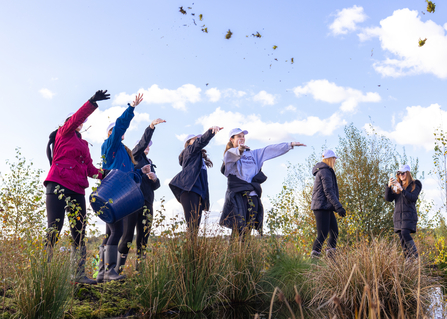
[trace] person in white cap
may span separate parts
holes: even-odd
[[[160,182],[155,173],[155,166],[151,160],[147,157],[147,155],[152,144],[152,137],[155,130],[155,125],[167,122],[159,118],[152,121],[150,125],[146,128],[142,137],[135,145],[132,151],[132,154],[136,163],[135,169],[142,169],[147,166],[150,171],[148,174],[143,174],[140,188],[144,196],[144,205],[140,210],[127,216],[123,220],[123,233],[118,248],[118,260],[115,269],[120,275],[124,267],[136,229],[137,260],[135,269],[138,270],[138,264],[141,258],[145,255],[145,251],[151,228],[153,213],[154,191],[160,187]]]
[[[224,153],[224,162],[222,168],[222,172],[228,179],[226,196],[220,221],[220,225],[227,227],[232,229],[232,238],[239,238],[242,242],[245,237],[250,234],[252,229],[257,229],[262,236],[264,212],[262,203],[260,199],[262,192],[260,184],[264,182],[267,178],[261,171],[264,162],[287,153],[291,149],[295,146],[307,146],[298,142],[274,144],[260,149],[250,150],[245,143],[245,137],[248,133],[248,131],[235,128],[229,132],[229,140]]]
[[[390,202],[395,201],[395,207],[393,219],[394,223],[394,232],[398,234],[404,254],[407,259],[414,258],[418,258],[418,251],[411,234],[416,232],[416,227],[418,219],[416,204],[417,200],[422,188],[422,183],[418,180],[414,180],[411,174],[409,165],[402,165],[397,172],[396,175],[397,180],[391,177],[385,190],[385,199]]]
[[[322,247],[329,233],[329,237],[326,254],[329,258],[335,255],[338,233],[338,226],[334,211],[336,211],[340,217],[346,217],[346,212],[339,200],[339,193],[337,181],[334,168],[337,157],[332,150],[326,150],[323,154],[322,162],[317,163],[313,168],[312,173],[315,177],[312,196],[311,208],[315,215],[317,230],[317,237],[313,244],[311,255],[313,257],[320,257]]]
[[[87,141],[83,140],[80,132],[86,120],[99,106],[96,102],[109,99],[110,95],[107,91],[99,90],[75,113],[69,114],[65,122],[54,134],[54,153],[49,156],[51,168],[44,182],[46,189],[46,206],[48,225],[45,248],[49,255],[47,259],[51,259],[53,247],[59,236],[63,226],[66,212],[73,216],[70,221],[70,229],[73,240],[71,251],[72,262],[76,267],[75,282],[86,284],[97,284],[94,280],[88,279],[85,273],[86,253],[85,239],[86,226],[85,219],[86,213],[85,190],[89,185],[87,177],[95,177],[101,179],[105,176],[104,171],[93,166]],[[74,207],[70,208],[65,201],[69,196]]]
[[[128,108],[123,113],[115,122],[110,124],[107,129],[108,137],[101,146],[101,152],[103,160],[102,167],[107,170],[118,169],[124,172],[134,171],[134,166],[136,163],[130,149],[122,143],[125,133],[130,125],[130,123],[134,116],[134,108],[141,103],[143,99],[143,94],[138,94],[132,104],[128,104]],[[106,235],[99,249],[99,254],[100,258],[97,279],[98,283],[124,279],[125,277],[117,273],[116,268],[118,253],[118,244],[123,232],[123,219],[112,224],[106,224]]]
[[[213,126],[202,135],[189,134],[184,140],[184,148],[179,157],[179,163],[182,167],[182,171],[174,177],[169,184],[170,187],[177,200],[182,204],[186,220],[188,233],[197,237],[203,210],[209,210],[209,191],[207,169],[213,166],[212,161],[208,158],[206,150],[203,148],[209,143],[216,133],[223,129],[223,127]]]

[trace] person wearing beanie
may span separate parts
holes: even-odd
[[[312,196],[311,209],[314,213],[316,221],[317,231],[317,237],[313,244],[311,255],[313,257],[320,257],[322,247],[329,233],[329,237],[326,254],[329,258],[335,255],[338,233],[338,226],[334,211],[336,211],[340,217],[346,217],[346,212],[339,200],[339,193],[337,181],[334,168],[337,157],[332,150],[326,150],[323,154],[322,162],[317,163],[313,168],[312,173],[315,177]]]
[[[227,189],[222,214],[220,220],[220,225],[232,229],[232,238],[238,237],[242,242],[252,229],[257,229],[262,236],[264,211],[261,199],[262,192],[261,185],[267,178],[261,170],[264,162],[282,155],[286,153],[295,146],[307,146],[298,142],[274,144],[260,149],[251,150],[245,143],[245,137],[248,133],[248,131],[235,128],[229,132],[229,141],[224,152],[224,159],[221,171],[227,178]]]
[[[138,270],[139,261],[144,257],[152,223],[153,213],[154,191],[160,187],[160,182],[155,173],[155,166],[151,160],[147,157],[152,143],[152,137],[156,125],[167,122],[159,118],[152,121],[150,125],[146,128],[142,137],[135,145],[132,152],[135,162],[135,169],[150,168],[148,174],[143,174],[140,187],[144,197],[144,205],[140,210],[127,216],[123,220],[123,233],[118,248],[118,260],[115,270],[120,274],[124,267],[136,229],[137,260],[135,269]]]
[[[129,127],[130,123],[134,116],[134,110],[136,106],[140,104],[143,99],[143,94],[138,94],[132,104],[128,104],[128,108],[123,113],[114,123],[109,124],[107,131],[108,137],[101,146],[101,151],[103,162],[102,167],[108,170],[117,169],[126,172],[132,172],[136,163],[130,149],[122,143],[125,133]],[[123,219],[112,224],[106,223],[106,235],[99,249],[99,269],[97,277],[97,282],[99,283],[117,280],[122,280],[126,276],[119,275],[116,269],[118,254],[118,244],[123,232]]]
[[[417,200],[422,188],[422,183],[418,180],[414,180],[411,174],[409,165],[402,165],[396,173],[396,180],[392,177],[390,178],[385,190],[385,199],[389,202],[395,201],[395,207],[393,219],[394,223],[394,232],[398,234],[403,251],[406,259],[418,258],[418,251],[414,241],[411,236],[411,233],[415,233],[418,219],[416,204]]]
[[[184,140],[184,148],[179,157],[179,163],[182,167],[182,171],[174,177],[169,184],[170,187],[177,200],[181,203],[184,211],[188,234],[197,237],[203,211],[209,210],[209,191],[207,169],[213,166],[212,162],[209,158],[204,148],[211,140],[223,127],[213,126],[202,135],[189,134]]]
[[[85,274],[86,250],[85,239],[86,226],[84,222],[86,214],[85,190],[89,185],[87,177],[95,177],[101,179],[105,176],[104,171],[93,166],[87,142],[83,140],[80,132],[86,120],[98,107],[97,101],[110,99],[110,95],[105,91],[99,90],[76,112],[68,116],[64,124],[55,132],[52,151],[50,162],[51,168],[44,182],[46,189],[46,205],[48,225],[45,247],[48,253],[48,258],[51,259],[53,247],[62,229],[64,223],[65,213],[76,214],[74,227],[70,227],[73,242],[71,250],[71,259],[76,268],[75,282],[86,284],[97,284],[94,280],[89,279]],[[73,208],[67,208],[66,198],[74,204]],[[62,194],[62,198],[58,197]]]

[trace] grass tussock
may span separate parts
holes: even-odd
[[[29,264],[21,270],[17,277],[18,285],[15,292],[15,296],[18,314],[19,318],[59,318],[63,317],[69,301],[73,293],[74,286],[70,284],[70,258],[68,252],[55,251],[52,260],[48,263],[48,255],[45,250],[35,249],[29,257]]]
[[[389,315],[401,314],[406,316],[420,314],[429,310],[435,289],[440,286],[438,280],[431,274],[425,259],[419,259],[405,260],[401,249],[396,243],[381,239],[374,239],[370,242],[362,242],[354,246],[345,248],[338,251],[334,259],[324,257],[304,274],[309,278],[307,284],[310,288],[309,305],[322,308],[327,305],[331,305],[344,315],[355,316],[360,318],[382,314]]]

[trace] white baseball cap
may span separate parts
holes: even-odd
[[[66,120],[67,120],[76,113],[72,112],[70,113],[66,116]],[[86,123],[88,118],[87,117],[83,123]]]
[[[247,136],[248,132],[247,130],[242,130],[239,128],[235,128],[231,130],[230,130],[229,134],[229,138],[231,138],[231,137],[240,133],[244,133],[245,136],[246,134]]]
[[[189,134],[184,140],[184,144],[185,144],[191,139],[197,137],[197,138],[202,136],[202,134],[194,135],[196,134]]]
[[[403,165],[401,165],[398,170],[398,172],[407,172],[411,171],[411,169],[409,165],[407,164]]]
[[[116,123],[114,122],[113,122],[109,124],[107,128],[107,132],[108,132],[114,127]]]
[[[324,158],[328,158],[335,157],[336,159],[338,158],[332,150],[328,149],[329,150],[325,150],[323,153],[322,157]]]

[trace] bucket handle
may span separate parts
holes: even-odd
[[[138,186],[140,186],[142,181],[142,179],[140,175],[134,171],[130,171],[127,173],[128,175],[133,174],[137,177],[138,181],[139,182],[136,182]],[[134,180],[135,182],[135,178],[133,178]]]

